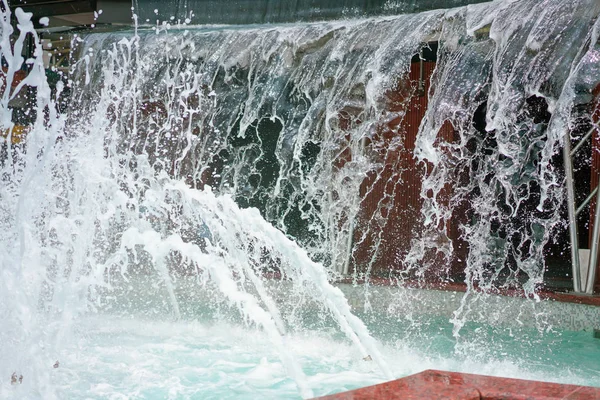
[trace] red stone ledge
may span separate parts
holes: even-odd
[[[376,385],[337,394],[319,397],[319,400],[441,400],[566,400],[600,400],[600,388],[515,379],[493,377],[489,376],[432,370],[427,370],[420,373],[396,380]]]

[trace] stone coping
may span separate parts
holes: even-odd
[[[548,299],[537,301],[516,295],[511,296],[475,291],[467,297],[465,290],[450,290],[447,286],[444,290],[396,285],[356,285],[340,283],[335,285],[342,290],[354,312],[361,313],[367,311],[366,298],[371,311],[399,317],[409,315],[434,316],[452,319],[460,309],[462,317],[467,321],[489,325],[509,327],[542,327],[572,331],[589,331],[600,330],[600,306]]]
[[[536,399],[551,400],[600,400],[600,388],[515,379],[503,378],[480,375],[434,370],[427,370],[420,373],[392,381],[337,394],[319,397],[320,400],[365,400],[369,399],[390,400],[413,400],[420,399],[439,400],[443,399],[466,400],[532,400]]]
[[[442,282],[436,283],[408,280],[401,282],[384,278],[371,278],[368,283],[375,286],[398,286],[410,288],[448,291],[457,292],[466,292],[466,284],[453,282]],[[600,306],[600,295],[593,295],[577,294],[569,292],[561,292],[548,290],[544,289],[537,292],[541,300],[551,300],[563,302],[589,305]],[[517,289],[508,289],[498,288],[491,291],[487,291],[488,294],[494,294],[502,296],[527,298],[523,290]],[[365,280],[359,280],[355,282],[351,279],[343,279],[337,282],[349,284],[354,283],[359,284],[365,284]],[[483,292],[482,288],[474,287],[479,292]]]

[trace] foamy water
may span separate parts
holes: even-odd
[[[39,393],[32,378],[26,375],[22,385],[1,384],[0,395],[8,399],[133,399],[254,399],[258,398],[299,399],[297,387],[287,374],[267,335],[263,331],[225,322],[164,321],[103,315],[81,320],[55,357],[59,362],[59,368],[48,367],[53,388],[52,392]],[[544,360],[536,365],[531,363],[531,356],[515,353],[484,361],[453,354],[451,338],[436,337],[433,331],[422,332],[434,341],[445,343],[440,354],[425,346],[411,344],[409,338],[404,342],[385,342],[380,347],[396,378],[429,369],[441,369],[508,377],[600,386],[600,367],[584,360],[578,365],[572,364],[561,354],[585,345],[593,352],[593,342],[578,341],[570,335],[571,346],[565,341],[562,348],[551,341],[530,347],[531,352],[547,353],[544,346],[553,345],[554,361]],[[359,350],[345,339],[328,332],[291,333],[287,338],[288,349],[304,367],[308,385],[317,396],[384,382],[386,378],[371,361],[363,361]],[[600,356],[600,345],[596,347],[591,357]]]

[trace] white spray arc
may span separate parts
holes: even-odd
[[[286,326],[275,301],[265,288],[264,254],[277,263],[281,276],[324,305],[365,358],[372,358],[389,379],[393,376],[364,324],[354,315],[341,291],[330,284],[328,274],[322,265],[312,261],[305,251],[264,220],[256,209],[241,210],[229,196],[215,196],[208,186],[202,190],[193,189],[150,164],[147,155],[124,150],[120,145],[120,121],[109,118],[116,106],[137,100],[135,75],[140,73],[136,63],[137,37],[118,43],[128,51],[115,50],[114,69],[107,68],[93,114],[66,125],[64,117],[58,115],[45,79],[40,47],[29,15],[18,10],[20,37],[14,47],[14,54],[20,54],[25,35],[33,34],[37,49],[31,61],[34,68],[14,92],[28,86],[37,88],[37,120],[25,143],[9,147],[7,160],[2,164],[1,219],[3,226],[0,262],[2,269],[1,339],[3,356],[0,373],[8,378],[14,370],[25,376],[24,389],[51,398],[53,393],[48,371],[63,342],[70,337],[70,329],[80,316],[95,310],[104,293],[112,289],[115,279],[127,276],[130,265],[144,259],[143,269],[154,269],[162,278],[169,292],[174,316],[179,318],[179,307],[171,283],[172,268],[191,268],[197,276],[198,291],[209,282],[220,290],[223,297],[239,310],[245,320],[264,329],[276,348],[288,374],[296,383],[303,398],[313,396],[301,366],[286,346]],[[10,14],[7,10],[3,15],[3,55],[8,62],[7,83],[24,61],[17,55],[9,54]],[[10,129],[9,90],[5,90],[3,115],[6,128]],[[131,135],[137,136],[136,119],[131,122]],[[83,57],[82,62],[86,68],[90,58]]]

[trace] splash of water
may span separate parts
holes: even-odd
[[[0,374],[8,377],[16,368],[38,383],[35,389],[44,394],[53,392],[47,370],[80,315],[99,310],[115,290],[133,274],[156,274],[166,287],[173,318],[182,314],[173,282],[179,274],[193,274],[200,289],[215,285],[220,296],[232,304],[245,320],[262,327],[277,348],[287,371],[305,397],[312,395],[300,364],[285,347],[289,321],[263,277],[272,274],[292,283],[292,289],[321,304],[365,357],[370,356],[388,376],[392,376],[362,322],[353,316],[341,292],[328,283],[342,274],[369,281],[383,255],[397,244],[385,242],[391,211],[403,206],[395,194],[403,188],[406,166],[399,159],[417,157],[425,171],[420,188],[420,215],[406,242],[398,245],[394,277],[450,276],[429,253],[441,254],[447,264],[457,256],[447,228],[467,203],[474,218],[460,224],[460,237],[470,248],[464,263],[468,293],[456,315],[456,334],[466,319],[474,286],[489,290],[501,285],[522,285],[532,297],[544,274],[544,247],[561,222],[562,177],[551,161],[564,139],[564,127],[574,122],[573,105],[596,84],[589,74],[597,68],[598,4],[593,0],[536,2],[523,0],[386,18],[271,27],[151,29],[87,36],[67,82],[72,94],[68,111],[59,115],[54,99],[61,96],[62,82],[53,95],[45,80],[38,40],[30,74],[14,91],[4,90],[1,105],[3,129],[11,129],[9,96],[27,87],[36,88],[36,120],[24,143],[13,146],[9,136],[0,191],[1,254],[0,333],[7,362],[0,363]],[[405,141],[410,103],[421,89],[406,83],[412,58],[431,40],[438,41],[437,63],[428,96],[429,101],[414,149]],[[1,53],[7,62],[6,89],[24,61],[19,52],[27,34],[36,37],[28,14],[18,12],[20,36],[11,48],[10,14],[3,12]],[[367,197],[385,187],[371,214],[363,211]],[[456,140],[440,140],[440,131],[450,123]],[[476,114],[484,125],[473,124]]]
[[[462,237],[470,245],[465,270],[468,291],[462,305],[455,314],[456,335],[461,328],[470,309],[467,297],[478,294],[472,290],[476,286],[491,292],[497,287],[522,287],[526,295],[538,299],[536,289],[542,285],[547,251],[545,247],[553,236],[561,234],[563,223],[563,172],[557,159],[563,140],[571,140],[568,132],[575,132],[582,119],[591,120],[593,102],[590,95],[598,82],[584,68],[597,68],[597,63],[591,60],[597,52],[597,26],[600,9],[596,2],[576,1],[540,3],[523,1],[482,7],[478,12],[453,20],[442,35],[448,39],[442,44],[429,108],[422,124],[415,155],[430,164],[421,191],[424,201],[425,235],[446,231],[461,205],[467,203],[472,214],[469,222],[461,225]],[[437,140],[436,133],[450,121],[457,137],[452,143]],[[489,37],[465,36],[464,32],[474,32],[489,25]],[[448,182],[459,182],[453,186],[448,197]],[[478,113],[484,124],[473,121]],[[574,81],[580,82],[575,90]]]
[[[79,316],[93,310],[102,300],[102,293],[111,290],[117,275],[126,280],[131,268],[156,271],[166,285],[175,319],[180,317],[179,305],[173,289],[172,272],[195,271],[199,290],[209,282],[217,287],[225,298],[240,311],[245,320],[263,328],[275,345],[289,375],[296,383],[303,398],[313,396],[300,365],[286,345],[286,327],[276,303],[265,288],[263,275],[269,265],[275,265],[281,275],[327,308],[365,358],[372,357],[388,377],[392,375],[363,323],[353,315],[343,293],[329,284],[329,277],[322,265],[312,261],[304,251],[265,221],[255,209],[240,210],[228,196],[215,197],[208,186],[202,191],[193,189],[166,172],[162,164],[170,161],[165,157],[152,158],[144,151],[133,151],[124,145],[142,135],[135,115],[125,126],[132,136],[123,138],[123,116],[110,118],[124,108],[138,109],[143,70],[138,54],[139,38],[135,35],[130,39],[124,38],[113,48],[111,63],[104,64],[98,96],[81,102],[93,103],[95,111],[83,118],[84,106],[67,116],[58,116],[45,80],[39,45],[33,61],[35,68],[15,91],[26,84],[37,89],[37,120],[27,138],[26,149],[8,147],[8,159],[4,160],[3,179],[8,184],[2,193],[3,221],[7,225],[5,244],[17,240],[19,245],[5,249],[2,258],[4,279],[2,316],[4,320],[2,337],[14,350],[7,353],[9,362],[3,363],[4,375],[10,376],[9,368],[19,369],[45,396],[52,392],[44,366],[68,337]],[[17,11],[21,35],[14,51],[20,55],[19,45],[29,33],[37,40],[29,14]],[[24,62],[18,55],[10,58],[8,75]],[[84,69],[89,68],[90,56],[81,57]],[[86,74],[82,83],[87,86],[91,81]],[[11,286],[19,287],[15,299]],[[36,361],[26,368],[32,357]]]

